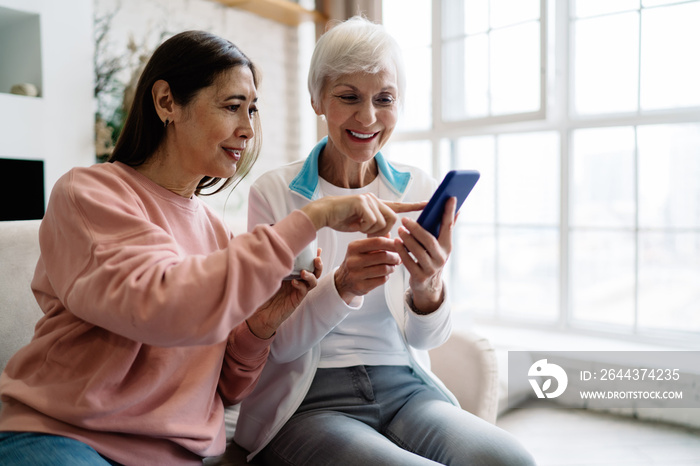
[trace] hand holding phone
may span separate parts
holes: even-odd
[[[480,176],[479,172],[475,170],[453,170],[448,172],[421,213],[417,221],[423,228],[430,232],[436,237],[438,237],[446,200],[451,197],[457,197],[456,212],[457,212],[477,182]]]

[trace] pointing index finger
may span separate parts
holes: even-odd
[[[396,213],[401,213],[419,211],[425,208],[427,201],[415,202],[395,202],[385,201],[385,204],[392,210]]]

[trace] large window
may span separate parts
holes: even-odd
[[[383,0],[383,21],[404,49],[409,68],[407,104],[402,122],[387,149],[388,156],[418,165],[438,178],[451,168],[477,168],[483,175],[460,214],[449,278],[455,307],[483,320],[612,333],[639,338],[693,342],[700,336],[700,69],[695,60],[700,48],[700,0]]]
[[[446,0],[442,3],[440,35],[441,49],[442,115],[444,120],[451,121],[540,111],[540,91],[542,80],[541,28],[543,24],[540,20],[541,13],[539,0],[500,1],[478,1]]]

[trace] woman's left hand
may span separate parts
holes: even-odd
[[[302,269],[300,279],[287,280],[283,281],[278,291],[251,316],[246,321],[252,333],[262,339],[268,339],[274,334],[279,326],[291,315],[311,289],[317,287],[317,280],[321,275],[323,267],[320,255],[320,248],[314,260],[314,273]]]
[[[432,234],[420,226],[416,221],[409,218],[402,218],[402,226],[398,229],[399,237],[395,239],[395,247],[410,275],[409,284],[412,294],[414,307],[421,313],[428,314],[438,309],[442,303],[444,295],[443,290],[442,272],[452,250],[452,233],[455,221],[456,198],[452,197],[446,203],[443,214],[439,237],[435,238]]]

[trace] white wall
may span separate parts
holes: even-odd
[[[7,89],[0,92],[0,157],[21,159],[44,160],[46,198],[56,180],[72,167],[88,165],[94,162],[93,128],[94,116],[93,85],[92,0],[72,0],[69,8],[65,3],[52,0],[0,0],[0,7],[7,8],[40,15],[42,68],[41,97],[37,98],[7,94]],[[1,68],[12,64],[0,63]]]

